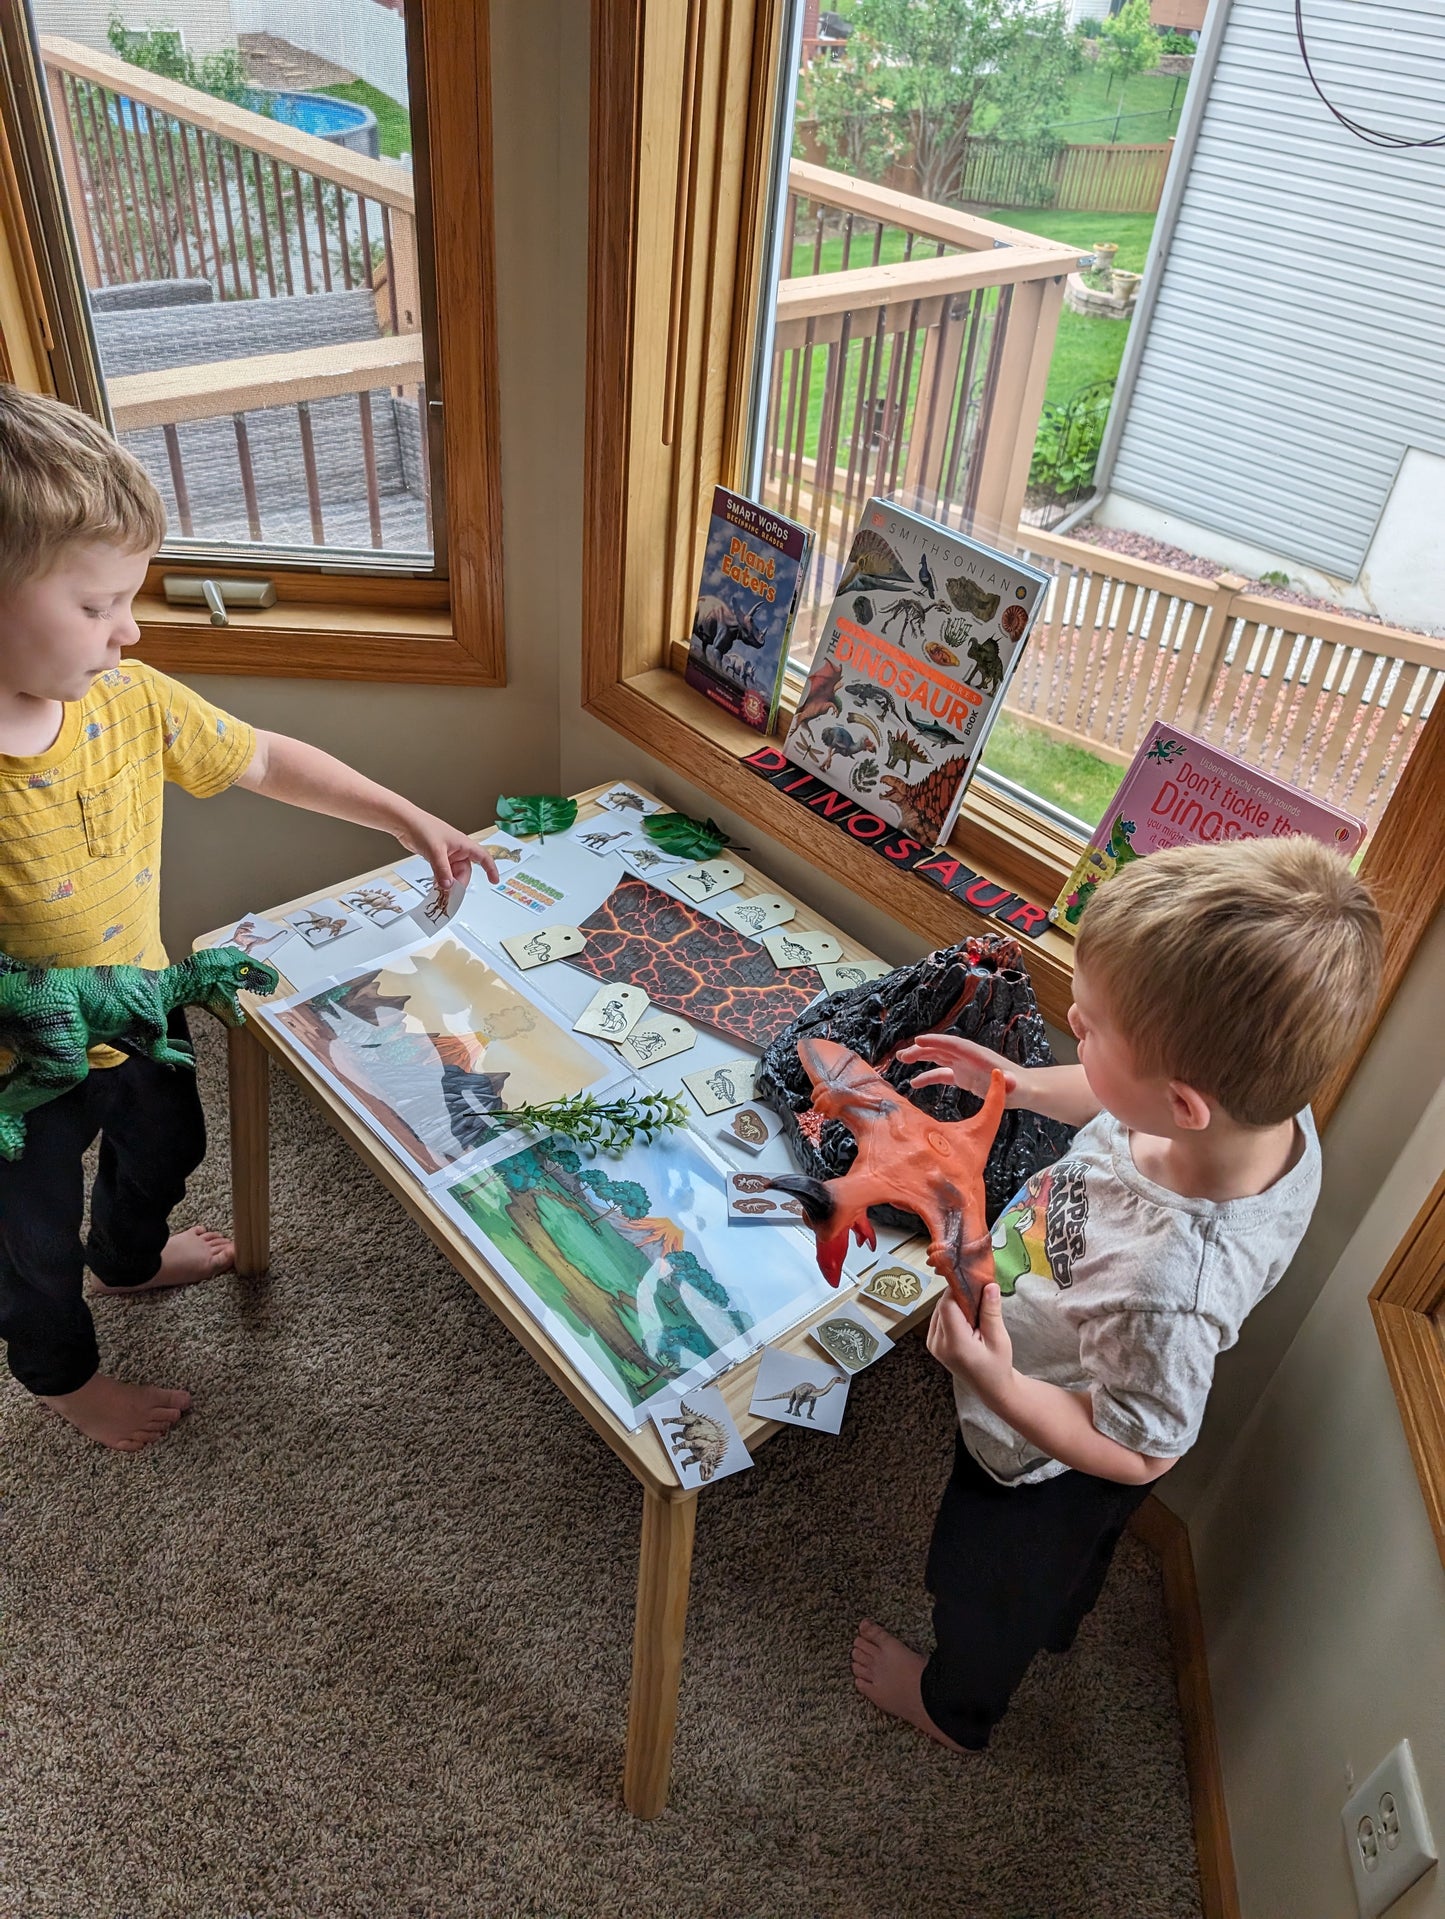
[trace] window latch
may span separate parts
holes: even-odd
[[[211,623],[216,626],[228,626],[228,608],[258,611],[272,607],[278,599],[274,585],[270,580],[238,579],[217,580],[210,578],[168,575],[163,577],[162,583],[167,603],[174,605],[206,605],[210,610]]]

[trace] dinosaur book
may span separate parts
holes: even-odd
[[[775,722],[787,659],[788,644],[807,571],[813,536],[809,530],[720,485],[715,490],[686,672],[687,681],[757,731],[770,733]]]
[[[1114,797],[1051,910],[1051,919],[1072,935],[1093,893],[1123,867],[1144,856],[1171,846],[1305,834],[1351,859],[1363,840],[1365,828],[1359,820],[1172,726],[1157,721],[1148,729]]]
[[[821,642],[784,747],[788,759],[927,847],[947,838],[1049,582],[1046,573],[885,500],[870,499],[840,574]]]

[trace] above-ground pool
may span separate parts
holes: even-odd
[[[248,104],[285,124],[373,158],[379,157],[379,138],[375,115],[365,106],[314,92],[264,89],[257,88]]]

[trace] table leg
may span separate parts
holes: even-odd
[[[666,1805],[682,1663],[697,1495],[668,1500],[645,1486],[623,1795],[628,1811],[644,1820],[657,1817]]]
[[[228,1031],[229,1098],[231,1139],[232,1209],[236,1273],[245,1276],[263,1275],[269,1267],[269,1061],[265,1048],[246,1026]]]

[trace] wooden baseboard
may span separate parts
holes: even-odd
[[[1161,1569],[1166,1613],[1175,1666],[1202,1899],[1205,1919],[1241,1919],[1195,1572],[1187,1527],[1157,1496],[1151,1495],[1135,1512],[1129,1528],[1156,1557]]]

